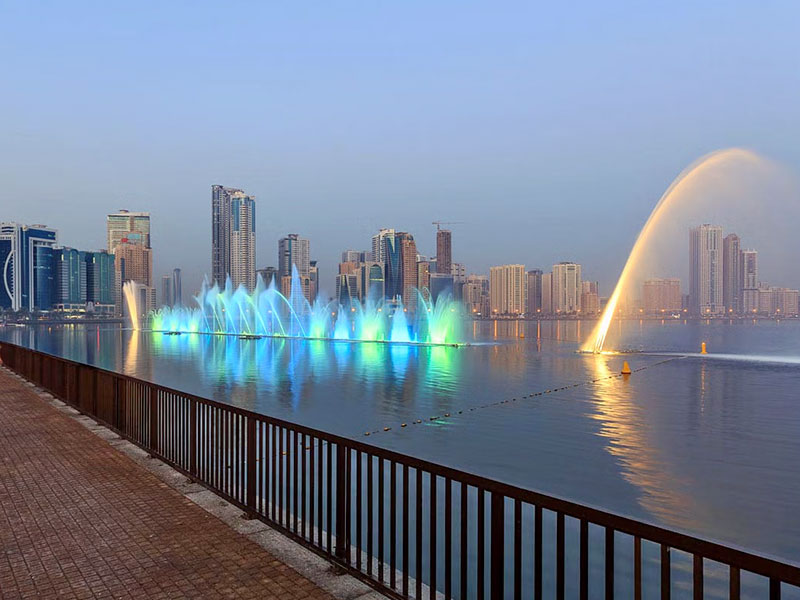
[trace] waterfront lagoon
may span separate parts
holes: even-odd
[[[794,561],[800,561],[800,517],[796,510],[800,484],[800,321],[623,321],[613,324],[607,339],[633,353],[602,355],[577,353],[593,327],[592,321],[479,321],[466,327],[468,346],[455,348],[270,338],[256,339],[194,334],[170,335],[93,325],[0,327],[0,339],[115,371],[548,493]],[[630,376],[618,376],[625,359],[635,372]],[[702,341],[710,354],[698,355]]]

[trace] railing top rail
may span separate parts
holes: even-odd
[[[282,419],[265,415],[120,373],[7,342],[0,342],[0,346],[8,346],[35,354],[44,355],[75,366],[91,368],[118,378],[150,386],[154,389],[187,398],[196,402],[318,438],[324,442],[335,444],[472,486],[485,491],[496,493],[581,520],[676,549],[771,578],[776,578],[795,586],[800,586],[800,566],[778,558],[754,553],[740,548],[617,514],[595,507],[495,480],[377,446]]]

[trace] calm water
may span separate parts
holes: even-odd
[[[626,356],[634,369],[646,367],[627,379],[606,377],[620,372],[623,357],[580,355],[575,352],[592,324],[588,322],[476,323],[472,332],[476,345],[462,348],[422,348],[378,345],[135,333],[106,326],[0,327],[0,338],[230,403],[525,486],[800,562],[800,342],[800,322],[729,323],[625,322],[615,326],[612,344],[655,353]],[[675,353],[696,352],[705,340],[711,355],[682,357]],[[578,383],[582,385],[532,398],[521,396]]]

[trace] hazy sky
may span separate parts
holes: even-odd
[[[599,279],[606,294],[651,207],[674,176],[697,156],[726,146],[746,146],[800,170],[800,2],[413,2],[135,2],[25,2],[0,2],[0,220],[42,222],[58,228],[63,244],[91,250],[105,245],[105,214],[121,207],[152,212],[156,277],[179,265],[190,288],[210,269],[210,185],[216,183],[243,188],[257,197],[257,266],[276,265],[277,238],[292,231],[308,237],[328,288],[342,249],[367,249],[371,234],[383,225],[411,231],[423,254],[434,254],[434,220],[453,221],[453,256],[472,272],[487,272],[490,265],[518,261],[533,269],[568,259],[584,264],[584,278]]]

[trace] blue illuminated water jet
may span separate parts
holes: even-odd
[[[451,294],[442,294],[434,301],[428,300],[427,294],[414,289],[417,302],[415,311],[409,311],[402,301],[388,301],[382,298],[368,298],[365,302],[353,301],[345,306],[337,301],[323,302],[318,299],[311,304],[304,297],[298,272],[293,268],[291,291],[288,298],[276,289],[274,280],[266,287],[260,277],[254,292],[248,292],[243,286],[233,289],[229,278],[224,289],[204,283],[200,291],[194,298],[195,307],[163,307],[149,314],[150,329],[163,332],[275,337],[362,342],[374,342],[437,345],[463,345],[465,338],[463,332],[464,314],[461,303],[454,300]],[[135,302],[135,294],[126,295],[127,303]],[[139,314],[135,306],[129,306],[129,314]],[[134,323],[135,329],[143,326]]]

